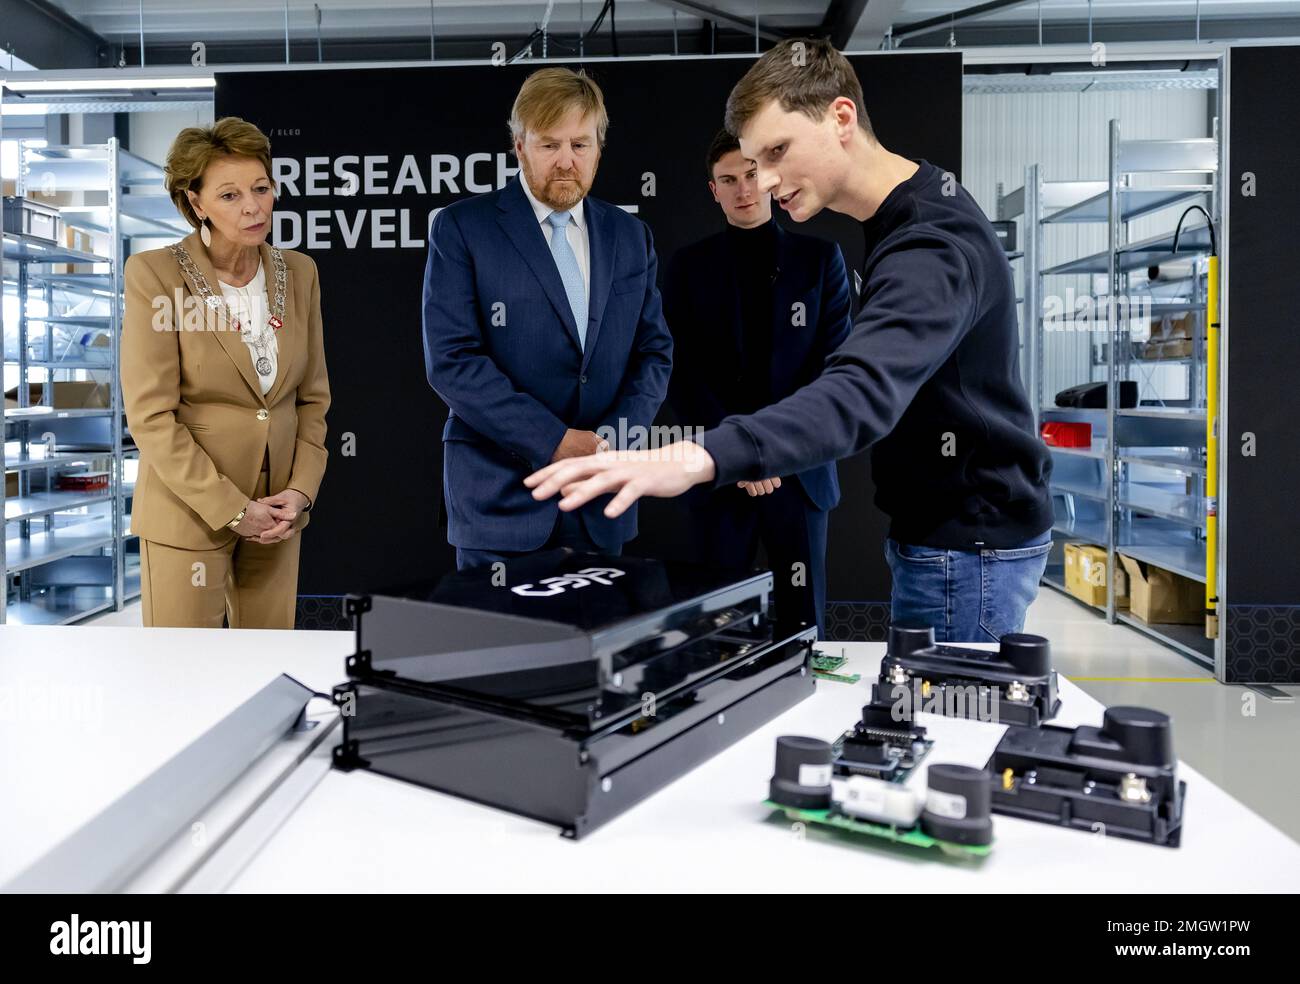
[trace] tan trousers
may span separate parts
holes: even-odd
[[[230,543],[213,550],[188,550],[141,539],[142,620],[145,626],[221,628],[226,623],[232,628],[268,628],[293,629],[295,622],[301,532],[286,541],[264,545],[235,537]],[[262,471],[253,499],[268,495],[268,474]]]

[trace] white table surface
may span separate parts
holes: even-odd
[[[1169,849],[995,815],[995,847],[990,857],[975,865],[945,859],[937,850],[916,850],[811,827],[801,835],[763,806],[778,734],[806,734],[832,740],[856,721],[878,667],[884,644],[832,643],[826,649],[850,655],[849,671],[864,675],[859,685],[819,682],[816,694],[577,843],[560,838],[555,828],[364,771],[328,773],[234,882],[233,891],[315,892],[544,890],[713,891],[868,891],[881,881],[914,874],[919,891],[1295,891],[1300,885],[1300,846],[1184,764],[1179,771],[1188,786],[1182,847]],[[0,813],[0,883],[14,875],[282,671],[323,692],[343,679],[342,658],[352,650],[349,633],[27,627],[0,626],[0,775],[6,802]],[[984,765],[1003,730],[997,725],[922,715],[936,744],[926,761]],[[1100,724],[1102,705],[1062,678],[1060,725]],[[38,696],[80,700],[82,712],[71,717],[35,707]],[[1181,728],[1195,723],[1174,721],[1175,749]],[[909,780],[924,788],[923,769]]]
[[[128,790],[283,672],[324,693],[344,678],[344,658],[354,650],[352,633],[255,630],[148,629],[125,627],[0,625],[0,885],[6,882]]]

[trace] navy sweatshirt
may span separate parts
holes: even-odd
[[[788,397],[749,415],[730,415],[700,440],[716,464],[715,485],[791,474],[871,448],[877,505],[891,518],[889,535],[900,542],[946,549],[1010,548],[1040,535],[1052,525],[1049,452],[1035,433],[1030,404],[1020,379],[1016,301],[1011,269],[988,221],[965,189],[923,160],[916,173],[891,191],[874,215],[863,223],[867,243],[859,312],[848,338],[827,360],[820,376]]]

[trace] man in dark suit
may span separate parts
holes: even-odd
[[[444,429],[444,493],[450,538],[460,570],[559,545],[616,554],[637,531],[635,512],[607,519],[603,499],[573,513],[561,513],[553,502],[536,502],[521,482],[528,473],[560,459],[592,453],[609,445],[602,435],[632,433],[649,427],[666,394],[673,342],[665,326],[656,282],[657,260],[649,229],[638,218],[588,195],[598,164],[608,121],[600,89],[591,78],[564,68],[545,68],[526,78],[512,110],[511,127],[521,172],[503,188],[442,208],[432,223],[423,297],[423,334],[428,382],[450,409]]]
[[[724,130],[715,135],[706,158],[709,187],[727,222],[724,230],[678,251],[669,264],[664,289],[664,312],[674,338],[675,364],[668,397],[682,425],[711,430],[730,414],[748,414],[783,398],[817,377],[826,358],[846,338],[851,326],[850,293],[842,254],[836,244],[785,230],[772,219],[771,196],[758,190],[756,164],[742,155],[738,141]],[[699,561],[739,567],[752,567],[761,541],[774,577],[775,609],[779,619],[816,624],[824,637],[825,563],[828,512],[840,501],[834,461],[789,475],[774,475],[717,489],[697,488],[688,493]]]

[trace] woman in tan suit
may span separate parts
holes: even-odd
[[[178,209],[197,231],[170,247],[134,254],[125,264],[125,311],[122,338],[122,389],[129,428],[141,452],[130,530],[141,537],[143,615],[146,626],[293,628],[296,608],[300,532],[317,494],[326,465],[326,414],[330,399],[323,345],[318,273],[310,256],[266,245],[275,200],[269,141],[254,125],[229,116],[206,128],[186,128],[175,138],[166,162],[167,187]]]

